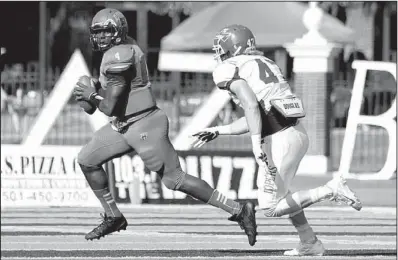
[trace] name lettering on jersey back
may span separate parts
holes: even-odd
[[[275,99],[270,101],[271,105],[277,109],[283,116],[288,117],[293,117],[298,118],[303,117],[305,116],[305,112],[302,103],[300,99],[296,97],[292,97],[288,98],[280,99]]]
[[[290,103],[286,104],[283,104],[284,108],[287,109],[293,109],[300,108],[300,104],[296,103]]]

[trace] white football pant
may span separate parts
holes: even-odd
[[[305,129],[300,122],[296,126],[292,126],[284,130],[264,138],[264,143],[262,144],[262,148],[267,157],[268,163],[268,169],[262,170],[260,168],[257,180],[258,192],[258,201],[260,209],[268,209],[275,208],[279,201],[284,198],[290,192],[289,189],[301,161],[308,149],[309,145],[309,141],[307,133]]]

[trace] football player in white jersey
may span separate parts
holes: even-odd
[[[359,200],[346,184],[345,180],[341,177],[335,178],[324,185],[310,190],[305,190],[291,193],[289,189],[301,161],[308,149],[309,143],[307,133],[299,119],[306,115],[300,99],[294,94],[279,68],[273,61],[265,57],[262,52],[256,50],[256,44],[254,35],[249,29],[241,25],[232,25],[224,28],[215,36],[213,48],[218,64],[213,73],[214,82],[220,89],[228,91],[234,102],[243,108],[245,116],[227,125],[208,128],[202,130],[193,135],[196,139],[194,143],[194,147],[199,147],[221,135],[237,135],[250,132],[254,156],[260,168],[257,182],[259,207],[267,217],[276,217],[287,215],[298,232],[300,239],[299,247],[285,252],[285,255],[323,255],[325,250],[321,242],[315,235],[304,214],[303,209],[313,204],[326,199],[349,205],[359,211],[362,206]]]

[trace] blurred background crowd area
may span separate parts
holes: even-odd
[[[75,49],[80,49],[92,74],[96,77],[102,54],[92,52],[89,40],[88,29],[94,14],[104,7],[116,8],[123,12],[129,24],[129,35],[136,39],[147,55],[148,65],[154,92],[158,100],[158,105],[169,115],[171,126],[169,136],[173,137],[190,118],[214,87],[210,73],[170,72],[157,70],[162,38],[169,34],[172,30],[198,12],[217,4],[216,2],[92,2],[0,2],[0,31],[1,39],[0,46],[6,49],[7,53],[1,56],[2,69],[1,76],[1,144],[16,144],[21,143]],[[332,128],[330,140],[333,169],[338,167],[355,73],[351,66],[353,60],[362,60],[396,62],[397,54],[397,2],[319,2],[319,6],[326,12],[357,32],[356,47],[346,49],[339,55],[330,85],[332,89],[329,101],[332,105],[330,127]],[[44,144],[67,145],[80,145],[90,140],[93,130],[84,113],[71,98],[47,137]],[[364,168],[368,171],[377,170],[383,165],[389,138],[384,130],[378,127],[362,126],[356,141],[353,167]],[[388,110],[396,96],[396,82],[391,74],[376,71],[367,73],[364,98],[361,113],[365,115],[378,115]],[[267,57],[273,59],[282,52],[285,58],[283,70],[294,90],[293,60],[282,46],[259,48],[265,52]],[[250,142],[243,136],[209,144],[205,149],[240,150],[250,150]],[[213,124],[228,124],[244,114],[231,102],[223,110]],[[211,41],[208,48],[196,51],[211,52]],[[18,14],[12,23],[9,14]],[[45,41],[39,39],[44,30]],[[365,145],[371,145],[372,149],[364,149]],[[44,78],[41,84],[40,77]],[[368,160],[370,154],[372,159]]]

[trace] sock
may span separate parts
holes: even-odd
[[[211,196],[209,201],[207,202],[208,204],[224,210],[228,212],[233,215],[238,213],[239,212],[241,207],[239,203],[233,200],[229,199],[224,195],[217,190],[214,190],[212,196]]]
[[[332,191],[329,187],[325,186],[321,186],[314,189],[295,192],[295,193],[287,195],[284,199],[280,200],[276,207],[274,211],[276,216],[282,216],[288,214],[292,214],[297,212],[313,204],[323,200],[327,198],[332,195]]]
[[[97,190],[93,190],[96,196],[99,200],[101,204],[104,209],[107,216],[114,217],[119,217],[122,215],[116,204],[116,203],[111,194],[108,188],[104,188],[104,189]]]
[[[218,191],[214,189],[206,182],[194,176],[188,174],[184,174],[184,179],[180,186],[178,190],[183,192],[203,202],[216,207],[224,210],[233,215],[239,212],[241,207],[239,203],[230,199],[229,199]]]
[[[289,219],[292,224],[296,229],[298,233],[301,242],[306,243],[313,243],[315,242],[317,238],[311,227],[310,227],[308,222],[305,216],[304,211],[300,211],[300,212],[296,214],[289,217]]]
[[[310,201],[306,204],[310,204],[308,206],[321,201],[333,195],[333,191],[329,187],[325,186],[320,186],[320,187],[306,191],[303,192],[309,192]],[[306,205],[305,207],[307,207]]]
[[[81,169],[84,174],[89,185],[100,202],[105,211],[107,216],[115,217],[119,217],[122,215],[116,204],[116,203],[111,194],[109,190],[108,178],[106,173],[101,166],[87,166],[80,164]]]
[[[303,209],[313,204],[321,201],[327,198],[332,195],[332,191],[329,187],[325,186],[321,186],[316,188],[308,190],[299,191],[292,194],[291,198],[298,204],[299,204],[301,209]],[[288,212],[291,213],[297,212],[295,211],[293,212]]]

